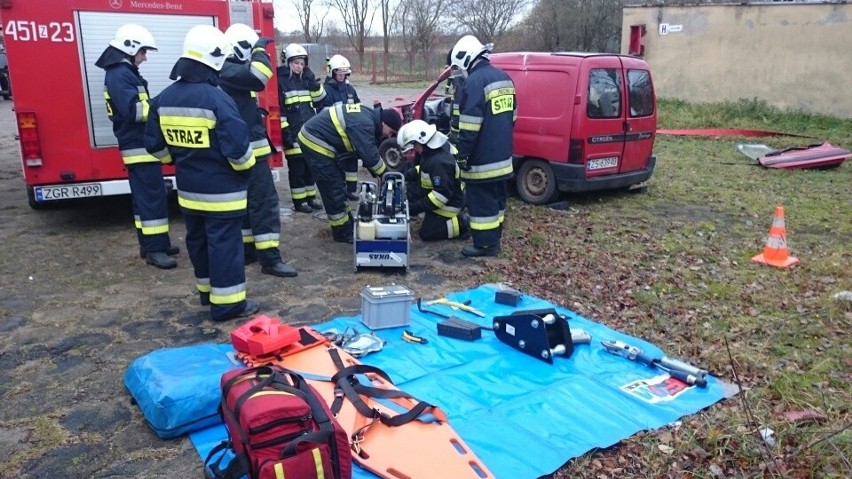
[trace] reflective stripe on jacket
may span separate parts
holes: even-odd
[[[145,126],[150,109],[147,82],[140,75],[137,67],[131,64],[125,60],[106,66],[104,96],[108,116],[112,122],[114,134],[125,165],[166,162],[171,161],[164,152],[158,152],[159,157],[149,154],[144,148],[143,141]]]
[[[279,101],[281,112],[281,125],[283,142],[286,154],[295,155],[301,153],[300,145],[296,141],[298,133],[305,122],[316,114],[316,107],[320,105],[326,96],[323,86],[315,78],[311,82],[307,77],[313,76],[305,74],[310,71],[306,66],[301,75],[291,74],[289,67],[283,66],[278,68],[278,79]]]
[[[416,215],[424,211],[430,211],[447,218],[453,218],[460,213],[464,205],[463,183],[460,178],[460,172],[455,159],[451,152],[451,147],[450,143],[445,143],[442,148],[436,149],[425,148],[420,156],[419,166],[417,168],[420,186],[425,195],[412,201],[409,206],[410,215]]]
[[[177,168],[176,179],[180,206],[195,213],[229,215],[242,215],[246,211],[247,198],[248,171],[256,162],[249,142],[247,128],[232,99],[211,81],[198,83],[180,80],[168,87],[152,100],[149,120],[145,132],[145,147],[150,152],[168,148]]]
[[[377,110],[360,104],[345,104],[339,103],[322,111],[307,121],[299,133],[299,141],[303,149],[308,148],[319,154],[333,159],[342,153],[353,152],[363,161],[364,166],[377,176],[384,173],[386,165],[379,155],[376,138],[381,130],[381,123]]]
[[[467,159],[470,170],[461,172],[462,178],[469,182],[502,180],[510,177],[512,173],[512,132],[517,107],[514,83],[506,73],[490,64],[488,60],[483,59],[473,66],[469,75],[463,82],[458,99],[460,112],[459,121],[459,138],[458,143],[459,157]]]
[[[238,61],[232,58],[225,62],[219,75],[219,86],[232,97],[242,118],[247,126],[255,158],[261,158],[272,154],[272,148],[267,139],[267,133],[263,115],[257,100],[257,92],[263,91],[273,74],[269,55],[265,50],[258,48],[253,51],[249,61],[244,63]]]

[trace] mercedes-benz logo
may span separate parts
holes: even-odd
[[[122,6],[122,0],[109,0],[109,2],[110,6],[114,9],[120,9]]]

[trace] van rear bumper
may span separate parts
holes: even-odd
[[[557,187],[560,192],[567,192],[574,193],[623,188],[646,181],[651,177],[655,167],[656,157],[652,154],[648,160],[648,165],[645,169],[624,173],[587,178],[585,169],[585,165],[551,163],[557,183]]]

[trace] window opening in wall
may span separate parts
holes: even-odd
[[[644,42],[644,37],[646,33],[646,28],[644,24],[642,25],[632,25],[630,28],[630,32],[628,52],[629,55],[639,56],[643,56],[645,47]]]

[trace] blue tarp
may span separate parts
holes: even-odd
[[[422,400],[438,405],[447,413],[451,425],[497,478],[534,478],[553,473],[569,460],[595,448],[608,447],[640,431],[659,428],[716,403],[725,397],[722,383],[710,377],[706,388],[683,388],[658,371],[606,352],[600,344],[600,340],[621,340],[660,358],[664,353],[654,345],[618,332],[543,300],[525,295],[516,308],[494,303],[495,288],[487,285],[447,296],[453,301],[471,300],[471,305],[486,314],[485,318],[437,304],[430,308],[490,327],[491,317],[511,314],[516,311],[553,308],[569,318],[570,328],[586,330],[593,338],[592,345],[578,345],[570,358],[556,357],[552,365],[519,352],[498,340],[491,331],[484,331],[481,340],[470,342],[439,336],[436,331],[438,316],[422,313],[412,304],[409,327],[378,330],[376,334],[388,342],[383,350],[364,357],[361,362],[381,368],[389,374],[399,388]],[[228,434],[222,425],[190,434],[202,458]],[[338,318],[315,327],[322,331],[334,328],[341,332],[350,327],[367,332],[359,316]],[[428,340],[428,344],[412,344],[401,340],[405,329]],[[357,467],[353,477],[363,479],[377,477]]]

